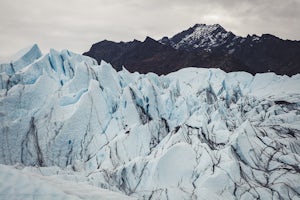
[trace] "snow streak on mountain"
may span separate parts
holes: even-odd
[[[218,69],[187,68],[164,76],[158,76],[152,73],[146,74],[130,73],[125,69],[117,73],[111,66],[103,61],[98,65],[94,59],[64,50],[60,52],[53,50],[43,56],[38,47],[35,45],[22,51],[7,62],[0,65],[0,169],[0,198],[17,199],[26,194],[35,198],[42,197],[61,199],[168,199],[300,199],[300,75],[289,76],[279,76],[273,73],[258,74],[254,76],[245,72],[226,73]]]

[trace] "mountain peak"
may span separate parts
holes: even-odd
[[[210,25],[202,24],[197,24],[193,26],[194,32],[196,32],[202,35],[207,34],[211,34],[211,33],[216,31],[217,32],[227,32],[221,25],[217,24]]]
[[[224,28],[219,24],[211,24],[213,25],[201,24],[197,23],[191,28],[196,28],[200,27],[204,28],[205,27],[211,27],[220,28]]]
[[[208,26],[205,24],[201,24],[197,23],[191,28],[203,27],[204,26]]]
[[[154,42],[152,41],[156,42],[157,41],[152,38],[148,36],[147,36],[144,41],[145,42]]]
[[[163,44],[171,44],[172,47],[176,49],[189,50],[190,48],[195,49],[201,48],[202,49],[209,52],[211,51],[211,48],[224,43],[233,35],[231,32],[227,32],[221,25],[217,24],[210,25],[204,24],[199,24],[197,23],[192,27],[182,32],[175,35],[170,39],[164,38],[159,41]]]
[[[198,23],[196,24],[191,28],[194,29],[198,29],[196,28],[200,29],[198,28],[205,29],[221,29],[226,30],[219,24],[211,24],[213,25],[201,24]]]

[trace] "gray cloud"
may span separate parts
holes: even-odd
[[[37,42],[43,50],[47,52],[49,48],[61,49],[66,48],[79,53],[88,50],[91,44],[104,39],[108,39],[118,41],[126,41],[136,39],[143,40],[147,35],[158,39],[165,35],[170,36],[191,26],[196,23],[204,23],[211,24],[218,23],[238,35],[244,36],[248,34],[255,34],[270,33],[285,39],[289,39],[300,40],[300,0],[185,0],[175,0],[171,1],[167,0],[66,0],[54,0],[50,1],[42,0],[1,0],[0,5],[0,57],[7,56],[13,53],[23,47]]]

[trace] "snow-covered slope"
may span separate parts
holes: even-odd
[[[237,37],[231,32],[227,32],[223,27],[218,24],[209,25],[203,24],[197,24],[192,27],[182,32],[177,34],[171,38],[164,37],[159,41],[163,44],[171,45],[173,48],[178,49],[188,50],[189,51],[195,49],[203,50],[209,52],[216,49],[216,48],[221,47],[227,44],[229,49],[230,45],[228,44],[232,43],[231,46],[233,45],[233,41],[242,39],[241,37]]]
[[[102,61],[99,66],[93,59],[64,50],[60,52],[51,49],[49,54],[36,56],[30,63],[26,62],[15,70],[7,71],[5,67],[1,67],[0,80],[0,163],[7,165],[19,164],[15,167],[0,166],[2,183],[6,178],[5,188],[9,185],[18,189],[21,185],[13,183],[30,175],[37,184],[48,185],[59,195],[74,194],[80,198],[93,199],[102,194],[95,191],[93,186],[123,193],[141,199],[300,199],[300,117],[299,113],[300,99],[300,74],[292,77],[281,76],[271,73],[253,75],[243,72],[226,73],[217,69],[204,69],[188,68],[163,76],[147,74],[130,73],[124,69],[118,73],[108,64]],[[85,185],[82,193],[91,190],[98,195],[83,195],[74,191],[74,184],[78,182]],[[63,188],[53,188],[56,184],[61,185],[64,181],[71,181]],[[25,173],[23,178],[13,178],[15,174]],[[28,188],[28,193],[33,193],[34,188]],[[28,51],[25,55],[30,55],[36,51]],[[12,174],[12,178],[8,179],[6,174]]]

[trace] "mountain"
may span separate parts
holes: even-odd
[[[241,71],[246,67],[229,55],[220,55],[202,52],[189,52],[175,49],[170,46],[166,46],[155,40],[149,37],[147,37],[143,42],[135,40],[127,43],[123,42],[117,43],[105,40],[95,44],[91,48],[89,52],[83,54],[96,59],[99,63],[104,60],[112,64],[119,71],[124,65],[129,71],[133,72],[137,71],[143,73],[153,72],[160,75],[169,73],[180,69],[184,66],[194,66],[206,68],[212,67],[226,69],[226,71]]]
[[[227,31],[221,26],[217,24],[213,25],[197,24],[192,27],[177,34],[170,38],[165,37],[157,41],[148,38],[143,42],[135,40],[132,42],[123,42],[117,43],[105,40],[93,45],[89,51],[83,54],[94,58],[99,62],[103,59],[115,66],[117,70],[121,69],[123,65],[130,71],[138,71],[142,73],[150,72],[154,72],[158,74],[166,74],[188,66],[208,68],[219,68],[227,72],[236,71],[246,71],[253,74],[271,71],[280,74],[292,75],[300,73],[300,41],[283,40],[272,35],[268,34],[264,34],[260,37],[255,35],[244,37],[237,36],[232,33]],[[165,47],[158,44],[163,44]]]
[[[300,87],[300,74],[290,77],[268,73],[252,75],[245,72],[235,72],[227,73],[219,69],[187,68],[162,76],[151,73],[146,74],[130,73],[124,68],[118,72],[109,64],[103,61],[98,65],[94,59],[64,50],[60,52],[53,50],[44,55],[38,55],[39,48],[35,45],[25,50],[12,62],[1,64],[0,85],[0,193],[6,199],[44,198],[69,199],[158,199],[162,200],[201,199],[294,199],[300,198],[300,171],[299,167],[300,153]],[[9,70],[9,63],[24,63],[13,70]],[[106,190],[97,190],[96,186]]]
[[[176,49],[180,49],[190,51],[202,51],[223,54],[227,54],[231,55],[242,63],[249,67],[251,73],[266,72],[270,71],[282,74],[292,75],[300,72],[300,41],[283,40],[272,35],[268,34],[264,34],[260,37],[256,35],[241,37],[235,35],[231,32],[226,31],[223,27],[217,24],[213,25],[197,24],[196,25],[170,38],[165,37],[160,40],[161,43],[171,46]]]

